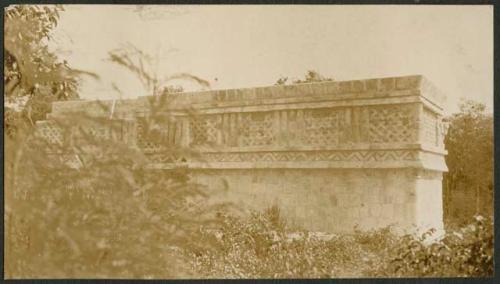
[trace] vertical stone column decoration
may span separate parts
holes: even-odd
[[[123,140],[132,145],[141,145],[145,152],[180,146],[186,147],[200,153],[194,157],[150,159],[155,168],[169,169],[178,165],[188,167],[196,180],[205,181],[208,189],[224,183],[229,189],[223,198],[252,209],[261,209],[274,204],[279,205],[288,221],[310,230],[333,232],[347,232],[357,225],[362,229],[371,229],[394,225],[400,232],[416,232],[432,227],[442,231],[442,173],[448,170],[444,161],[446,153],[442,142],[445,128],[442,122],[444,97],[422,75],[336,82],[330,82],[176,94],[170,96],[168,111],[175,114],[174,120],[163,122],[165,140],[156,145],[140,137],[141,125],[132,119],[123,123]],[[98,110],[93,102],[55,102],[51,118],[82,108],[95,116],[105,117],[110,114]],[[147,97],[116,104],[115,113],[142,112],[148,116]],[[58,136],[47,132],[53,141]],[[198,114],[188,116],[194,108]]]
[[[122,132],[123,142],[133,147],[137,147],[137,135],[136,130],[137,126],[135,120],[125,118],[125,119],[122,120]]]
[[[191,134],[189,121],[188,117],[184,116],[185,117],[181,117],[182,131],[181,137],[181,141],[180,143],[182,147],[189,147],[191,140]],[[217,143],[220,144],[221,137],[220,135],[220,131],[218,131],[217,134]],[[220,122],[218,122],[218,125],[220,125]],[[220,126],[217,127],[220,128]]]
[[[352,108],[351,113],[351,128],[352,126],[351,139],[352,143],[356,144],[361,142],[360,137],[360,118],[359,120],[360,114],[360,107],[357,107],[357,106]],[[372,123],[370,123],[371,127]]]
[[[279,118],[279,137],[280,145],[285,147],[289,145],[289,139],[290,135],[288,135],[289,130],[288,121],[288,112],[285,110],[278,112],[280,113]]]
[[[220,145],[227,145],[229,142],[230,124],[230,115],[228,114],[221,114],[222,118],[222,123],[221,127],[222,135],[223,139],[222,140],[222,144]],[[193,133],[194,135],[194,130],[195,129],[191,128]]]
[[[419,143],[423,143],[425,140],[425,129],[423,125],[424,125],[424,105],[422,104],[418,104],[417,107],[417,140]]]
[[[344,108],[343,110],[342,108],[343,114],[339,122],[340,132],[339,143],[342,145],[349,145],[353,144],[353,135],[352,112],[352,108]]]

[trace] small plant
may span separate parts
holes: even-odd
[[[281,77],[276,81],[274,85],[286,85],[290,83],[294,84],[311,83],[317,82],[334,81],[334,79],[329,77],[326,77],[322,75],[318,72],[314,70],[308,70],[304,76],[304,79],[292,79],[288,77]]]

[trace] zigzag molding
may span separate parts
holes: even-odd
[[[360,162],[375,162],[398,161],[414,161],[418,160],[418,151],[412,150],[371,150],[359,151],[306,151],[284,152],[254,152],[232,153],[204,153],[202,160],[197,159],[196,162],[226,162],[230,163],[239,162],[300,162],[323,161],[337,161]],[[190,162],[194,161],[191,158],[178,156],[173,154],[156,153],[148,155],[152,162],[161,163],[169,163]]]

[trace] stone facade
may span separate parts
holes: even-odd
[[[110,118],[121,127],[113,129],[96,125],[89,130],[97,136],[118,139],[141,149],[148,156],[153,168],[164,169],[179,166],[191,168],[192,178],[214,192],[212,200],[231,201],[245,208],[261,209],[274,204],[279,205],[290,222],[312,230],[335,232],[349,232],[356,225],[363,229],[377,228],[393,224],[402,232],[432,227],[442,230],[442,173],[447,170],[444,159],[442,108],[444,97],[422,76],[402,77],[227,90],[173,94],[163,98],[143,97],[133,100],[95,102],[89,101],[55,102],[50,117],[54,119],[68,113],[83,112],[90,116]],[[169,113],[169,119],[161,123],[161,138],[153,141],[145,135],[145,126],[140,122],[151,116]],[[46,122],[40,122],[40,130],[53,143],[62,137]],[[187,148],[200,155],[180,155],[167,150],[173,146]],[[215,189],[227,188],[221,192]]]

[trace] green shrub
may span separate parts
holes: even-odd
[[[430,234],[425,234],[419,238],[408,236],[401,238],[399,244],[393,251],[393,258],[385,269],[391,274],[399,276],[443,276],[466,277],[493,276],[493,224],[492,220],[476,216],[473,223],[459,230],[448,233],[439,241],[427,244],[426,240]]]
[[[206,227],[200,231],[201,236],[214,244],[207,249],[201,250],[187,250],[186,254],[191,258],[190,265],[197,277],[210,278],[326,278],[349,277],[420,277],[443,276],[491,276],[493,271],[493,245],[492,222],[479,217],[470,225],[457,232],[449,232],[440,241],[429,242],[429,237],[432,231],[425,234],[421,237],[394,235],[390,227],[366,232],[356,230],[350,234],[333,235],[323,238],[316,234],[305,231],[293,232],[280,217],[278,208],[272,208],[264,212],[253,212],[249,218],[241,219],[223,214],[218,215],[221,221],[219,227]]]
[[[374,256],[373,252],[368,249],[364,250],[355,240],[353,236],[341,236],[333,235],[326,239],[306,231],[293,232],[284,222],[277,208],[273,207],[261,213],[253,212],[247,221],[223,214],[219,216],[222,226],[215,228],[206,228],[201,231],[204,237],[210,240],[215,244],[208,249],[200,251],[187,251],[193,259],[190,263],[196,274],[202,277],[215,278],[329,278],[353,275],[369,263]],[[360,265],[359,258],[363,258]]]
[[[7,278],[167,278],[179,274],[176,248],[186,246],[192,247],[204,243],[194,233],[201,223],[207,221],[204,217],[211,208],[196,206],[205,196],[200,187],[190,181],[184,168],[158,171],[148,168],[147,158],[143,152],[120,141],[100,138],[88,132],[88,127],[98,123],[102,127],[114,128],[116,121],[98,119],[75,114],[62,120],[55,120],[52,127],[60,129],[64,141],[60,143],[49,143],[34,133],[28,131],[25,137],[16,134],[15,140],[6,141],[9,152],[6,158],[6,238],[5,242],[6,274]],[[178,153],[181,149],[165,149]],[[67,157],[72,157],[73,163],[68,163]]]

